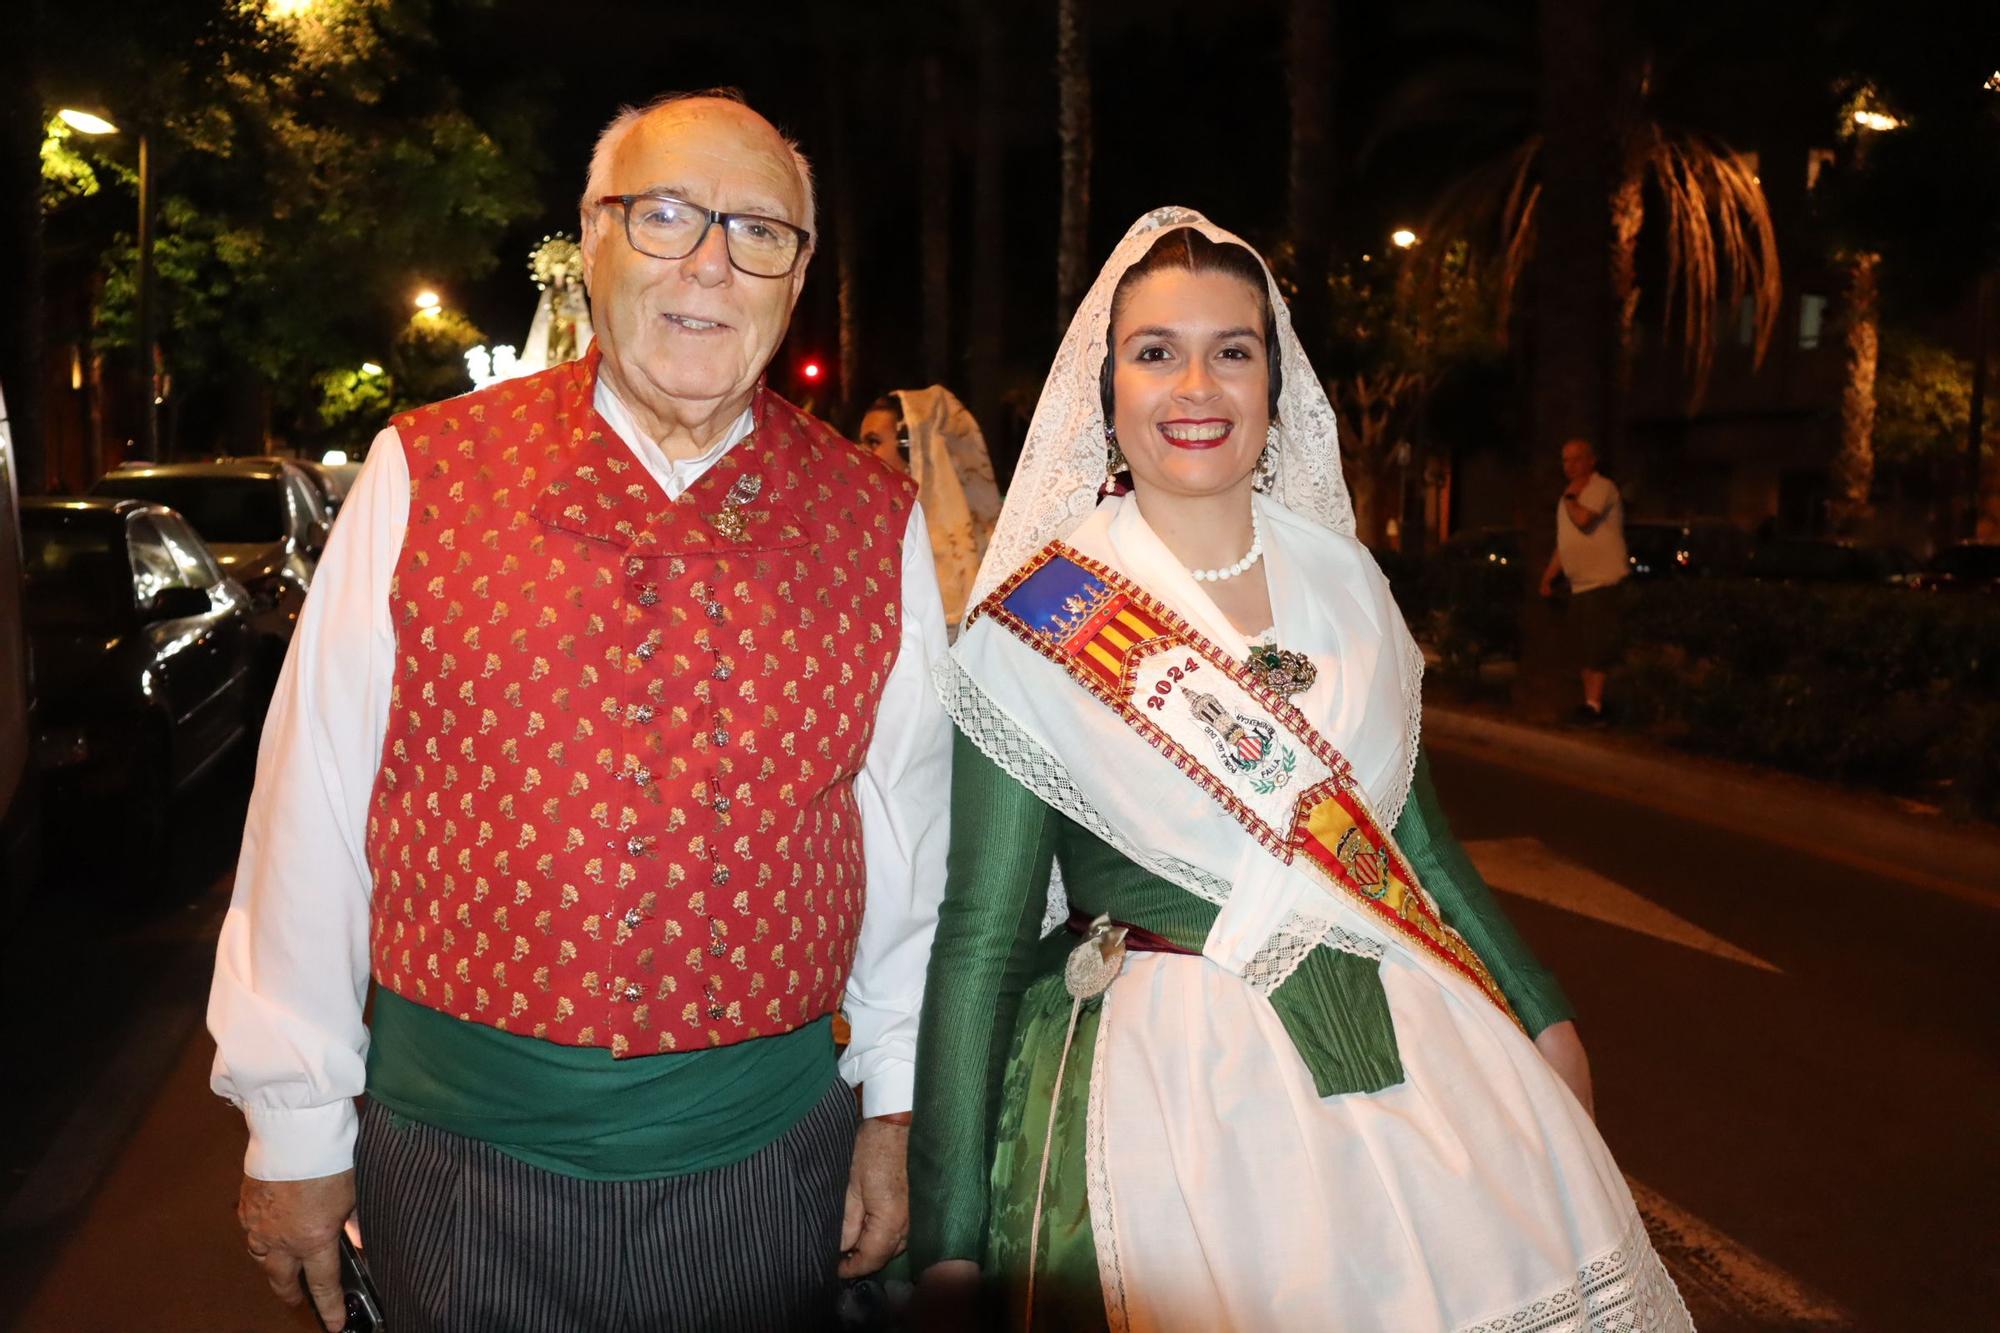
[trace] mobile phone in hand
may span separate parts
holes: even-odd
[[[328,1333],[386,1333],[387,1325],[382,1315],[380,1301],[360,1255],[343,1229],[338,1236],[340,1280],[345,1306],[346,1323],[339,1329],[331,1329]],[[300,1278],[302,1289],[307,1285],[302,1272]]]

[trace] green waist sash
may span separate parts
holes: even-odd
[[[567,1176],[596,1180],[654,1179],[712,1169],[748,1158],[790,1129],[824,1094],[837,1075],[830,1016],[787,1034],[711,1049],[614,1059],[607,1048],[565,1046],[460,1020],[378,988],[374,999],[366,1093],[393,1112],[491,1145],[530,1164]]]

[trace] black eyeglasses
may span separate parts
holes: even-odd
[[[607,195],[596,200],[602,206],[622,206],[628,243],[640,253],[665,260],[679,260],[693,253],[703,242],[711,226],[723,225],[728,259],[733,267],[751,276],[774,278],[790,274],[810,247],[811,233],[786,221],[754,214],[714,211],[673,196],[661,194]]]

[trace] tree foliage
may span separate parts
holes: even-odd
[[[1425,402],[1447,375],[1470,362],[1496,354],[1491,289],[1473,263],[1469,246],[1454,242],[1437,261],[1417,266],[1402,252],[1365,256],[1332,269],[1325,282],[1326,333],[1315,359],[1339,418],[1341,450],[1355,494],[1365,538],[1387,517],[1376,502],[1376,484],[1397,439],[1411,433]]]
[[[1937,343],[1906,332],[1892,331],[1882,339],[1876,394],[1875,447],[1878,460],[1885,463],[1922,464],[1957,459],[1963,452],[1969,427],[1972,371],[1970,362]]]
[[[160,197],[157,255],[166,361],[179,389],[211,387],[248,377],[272,386],[280,411],[299,421],[316,412],[317,378],[327,368],[383,359],[414,288],[468,279],[492,267],[499,233],[533,207],[530,172],[538,159],[528,142],[505,142],[466,107],[454,86],[427,67],[429,6],[412,0],[320,0],[293,12],[247,4],[163,0],[90,62],[125,136],[66,146],[107,163],[130,163],[130,132],[143,128],[151,137]],[[134,242],[129,228],[108,237],[99,337],[109,347],[133,344]],[[73,41],[96,20],[119,32],[129,7],[83,0]]]

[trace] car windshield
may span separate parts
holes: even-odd
[[[94,489],[97,494],[119,495],[154,501],[179,511],[207,543],[267,543],[285,540],[287,533],[284,481],[222,475],[124,475],[115,472],[102,479]]]
[[[120,525],[108,531],[100,527],[66,523],[31,513],[23,516],[25,615],[30,626],[58,628],[86,628],[110,625],[121,619],[132,603],[132,577]]]

